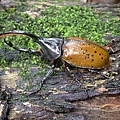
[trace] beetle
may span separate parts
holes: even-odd
[[[27,36],[33,39],[34,42],[38,43],[38,44],[41,48],[39,53],[39,51],[23,49],[18,48],[13,45],[12,42],[7,42],[4,38],[5,43],[17,50],[24,52],[27,52],[36,53],[41,56],[41,54],[49,61],[53,62],[52,66],[51,68],[43,78],[41,85],[42,85],[45,80],[55,68],[55,61],[60,58],[62,61],[71,66],[82,68],[95,69],[102,69],[107,68],[110,64],[109,54],[107,49],[101,45],[98,44],[89,40],[84,39],[76,37],[71,37],[63,39],[61,38],[41,38],[33,34],[22,31],[10,31],[8,32],[7,32],[0,34],[0,38],[7,37],[5,36],[23,35]]]

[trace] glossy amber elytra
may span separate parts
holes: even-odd
[[[107,50],[108,49],[106,49],[102,46],[98,44],[91,41],[82,39],[80,38],[75,37],[71,37],[64,40],[64,44],[62,48],[63,52],[62,59],[71,65],[78,67],[85,68],[95,69],[99,69],[103,68],[108,67],[110,62],[109,58],[109,54]]]

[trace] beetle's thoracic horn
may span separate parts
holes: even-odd
[[[39,37],[33,34],[27,33],[28,32],[13,30],[15,31],[11,31],[0,34],[0,38],[6,37],[9,36],[19,36],[17,35],[26,36],[31,38],[35,38],[33,40],[35,43],[37,39],[38,41]],[[13,45],[11,41],[9,42],[5,40],[7,39],[4,39],[4,42],[8,45],[16,50],[23,52],[27,52],[36,54],[40,55],[40,52],[37,50],[25,49],[19,48]]]
[[[61,56],[61,50],[62,52],[61,48],[62,50],[63,39],[59,38],[42,38],[44,39],[39,39],[39,42],[37,42],[41,47],[41,49],[46,58],[51,61],[56,59]]]
[[[15,36],[20,35],[21,35],[24,36],[22,35],[32,38],[34,42],[37,42],[39,38],[40,39],[39,37],[33,34],[25,32],[26,31],[21,31],[13,30],[15,31],[11,31],[0,34],[0,38],[8,36],[12,36],[17,35]]]
[[[2,34],[0,34],[0,38],[2,38],[8,36],[20,35],[24,35],[33,39],[33,41],[37,43],[41,46],[41,51],[42,49],[43,54],[45,57],[47,59],[51,61],[57,59],[61,54],[61,50],[63,42],[63,39],[59,38],[41,38],[33,34],[25,32],[26,31],[19,31],[16,30],[12,31],[6,32]],[[24,52],[38,53],[38,51],[33,50],[29,50],[15,47],[12,43],[13,42],[7,42],[4,38],[5,43],[9,45],[11,47],[17,50]]]

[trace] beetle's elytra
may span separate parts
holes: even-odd
[[[92,42],[88,40],[83,39],[75,37],[71,37],[65,40],[62,48],[63,52],[62,59],[66,61],[68,63],[77,67],[88,68],[95,69],[99,69],[109,66],[109,54],[107,50],[102,46],[93,42]]]
[[[43,55],[48,59],[46,60],[52,61],[57,60],[55,59],[60,58],[67,63],[73,66],[77,67],[93,69],[99,69],[106,68],[109,66],[110,62],[109,58],[109,54],[107,50],[107,49],[100,45],[91,41],[83,39],[76,37],[70,37],[64,40],[60,38],[41,38],[33,34],[27,33],[23,31],[12,31],[8,32],[5,33],[1,34],[0,33],[0,38],[7,36],[16,35],[25,35],[32,38],[34,42],[36,42],[41,46],[41,50],[43,53]],[[16,47],[14,47],[10,41],[9,43],[5,42],[9,45],[15,49],[16,49]],[[17,48],[17,50],[24,51],[23,49],[19,49]],[[25,50],[26,53],[29,50]]]

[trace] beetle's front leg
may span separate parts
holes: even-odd
[[[43,78],[41,82],[41,87],[42,87],[44,83],[47,78],[53,71],[55,67],[54,63],[47,73]]]
[[[53,64],[47,73],[43,78],[40,84],[40,88],[36,91],[29,94],[30,95],[32,95],[38,93],[41,89],[42,88],[45,81],[48,77],[53,71],[55,67],[55,65]]]

